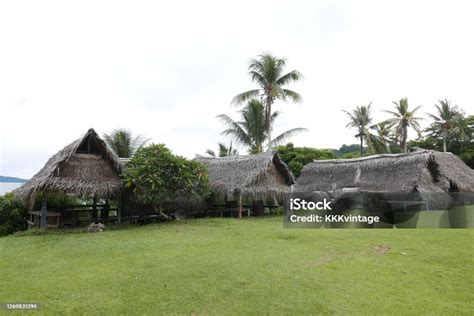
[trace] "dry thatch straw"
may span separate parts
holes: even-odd
[[[239,156],[232,156],[219,158],[211,157],[197,157],[196,160],[206,165],[209,175],[209,180],[212,190],[219,196],[230,200],[237,199],[240,194],[243,198],[262,199],[269,198],[282,195],[290,192],[290,187],[294,182],[294,178],[291,172],[276,152],[271,151],[263,153],[251,155]]]
[[[43,168],[28,181],[12,192],[18,197],[31,205],[34,200],[35,194],[39,192],[45,193],[54,192],[70,193],[82,197],[89,197],[95,195],[98,197],[109,197],[114,195],[122,189],[122,184],[119,176],[121,171],[121,167],[116,155],[98,135],[92,128],[85,135],[70,144],[49,159]]]
[[[336,189],[349,188],[358,188],[363,191],[372,192],[398,192],[402,193],[409,192],[431,193],[442,192],[474,192],[474,170],[470,169],[464,162],[451,153],[445,153],[427,150],[420,150],[404,154],[390,154],[351,159],[324,160],[312,162],[304,167],[294,189],[295,192],[329,191]]]

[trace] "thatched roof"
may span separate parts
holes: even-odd
[[[119,176],[121,169],[117,156],[98,135],[92,128],[85,135],[65,147],[49,159],[43,168],[28,181],[12,193],[25,201],[32,201],[37,192],[58,192],[71,193],[76,195],[85,197],[95,195],[99,197],[107,197],[113,195],[122,189],[122,184]]]
[[[447,153],[425,150],[421,150],[404,154],[387,154],[354,159],[323,160],[310,163],[304,167],[294,189],[297,192],[328,191],[346,188],[358,188],[363,191],[374,192],[474,192],[474,170],[470,169],[464,162],[451,153]]]
[[[259,154],[240,156],[232,156],[219,158],[209,157],[197,157],[196,160],[206,165],[209,173],[209,181],[213,190],[218,196],[225,197],[229,199],[237,199],[239,195],[250,198],[261,199],[269,197],[278,196],[290,192],[290,187],[294,182],[294,178],[291,172],[276,152],[271,151]]]

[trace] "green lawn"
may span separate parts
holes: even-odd
[[[69,314],[291,314],[470,314],[474,309],[474,229],[284,229],[281,217],[259,219],[212,219],[194,220],[109,231],[95,234],[82,233],[54,234],[35,236],[12,236],[0,238],[0,303],[39,303],[43,314],[65,313]]]

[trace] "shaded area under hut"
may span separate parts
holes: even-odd
[[[262,215],[265,207],[272,208],[278,207],[277,199],[290,192],[291,185],[295,182],[292,173],[276,152],[270,151],[264,153],[251,155],[220,157],[197,157],[196,160],[202,163],[207,167],[210,185],[213,192],[213,196],[204,207],[209,211],[222,214],[226,212],[231,214],[236,213],[240,219],[244,211],[249,217],[251,213],[255,216]]]
[[[113,221],[120,222],[121,218],[122,191],[123,187],[120,177],[121,167],[117,156],[98,135],[93,129],[89,129],[85,135],[65,147],[49,159],[43,168],[19,188],[13,191],[14,195],[28,205],[30,217],[28,221],[29,227],[41,227],[76,226],[82,223],[101,221]],[[48,210],[48,195],[62,194],[92,201],[88,204],[66,205],[52,212]],[[34,208],[35,200],[39,196],[42,200],[40,210]],[[116,202],[116,207],[112,207],[108,202],[113,198]]]

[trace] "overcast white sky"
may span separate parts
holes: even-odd
[[[283,112],[274,134],[293,127],[307,127],[310,131],[292,139],[297,146],[337,148],[344,143],[356,143],[353,131],[345,129],[347,120],[342,110],[373,102],[375,120],[381,120],[386,116],[379,111],[392,107],[392,101],[406,96],[412,106],[423,105],[422,113],[431,111],[438,98],[448,98],[471,114],[474,109],[474,26],[473,1],[217,1],[1,1],[0,7],[0,174],[28,178],[40,169],[49,157],[93,127],[101,135],[121,126],[150,138],[157,143],[164,143],[176,153],[191,158],[209,148],[216,149],[218,141],[228,141],[219,134],[223,128],[215,116],[224,112],[236,118],[229,101],[238,93],[255,87],[246,73],[249,59],[264,51],[288,58],[288,70],[299,69],[305,79],[292,87],[304,97],[299,105],[278,103],[274,108]]]

